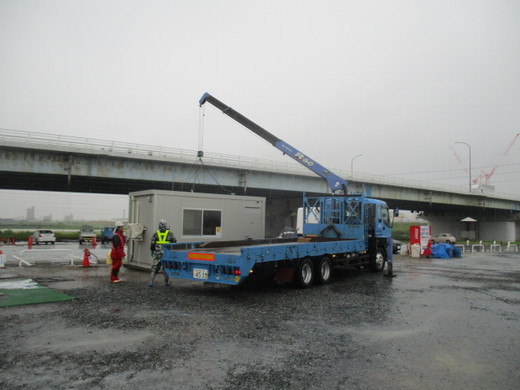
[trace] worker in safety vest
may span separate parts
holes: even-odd
[[[387,262],[386,260],[387,266],[387,272],[383,275],[386,277],[393,277],[397,276],[393,271],[393,242],[391,238],[389,244],[387,247]]]
[[[166,220],[162,219],[159,222],[158,230],[154,234],[152,238],[150,248],[153,259],[153,264],[151,269],[151,273],[150,280],[148,284],[149,287],[153,287],[155,277],[160,270],[162,266],[162,249],[161,245],[166,244],[175,243],[176,240]],[[164,275],[164,285],[165,287],[169,286],[169,279],[166,272],[163,269]]]

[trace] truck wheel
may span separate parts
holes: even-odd
[[[306,257],[299,262],[296,272],[295,276],[295,280],[299,287],[303,288],[307,288],[311,286],[314,278],[314,269],[312,261],[310,258]]]
[[[383,248],[378,248],[373,256],[371,260],[370,267],[370,269],[374,272],[381,272],[383,271],[386,260],[386,254]]]
[[[323,256],[317,261],[315,269],[316,271],[316,283],[321,284],[325,284],[329,282],[331,278],[332,272],[332,264],[330,258],[326,256]]]

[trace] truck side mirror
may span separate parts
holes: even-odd
[[[393,228],[394,224],[395,218],[399,216],[399,210],[398,208],[394,208],[393,211],[393,215],[391,223],[391,226],[389,227]]]

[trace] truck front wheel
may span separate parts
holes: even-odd
[[[378,248],[375,253],[372,257],[370,265],[370,269],[374,272],[379,272],[383,271],[386,260],[386,254],[383,248]]]
[[[331,278],[332,272],[332,264],[330,258],[326,256],[322,256],[324,257],[320,257],[316,263],[316,283],[321,284],[325,284],[329,282]]]
[[[311,286],[314,279],[314,269],[312,260],[307,257],[300,261],[296,270],[295,276],[295,280],[299,287],[303,288],[307,288]]]

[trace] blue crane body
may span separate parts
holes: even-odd
[[[376,272],[382,271],[386,261],[392,258],[391,224],[388,206],[384,201],[364,197],[363,195],[347,195],[347,181],[334,174],[307,156],[208,94],[204,94],[199,103],[210,103],[287,154],[325,179],[328,183],[333,194],[329,196],[311,197],[303,196],[303,233],[297,237],[254,240],[200,242],[167,244],[163,245],[162,264],[166,273],[170,277],[233,285],[238,285],[252,275],[272,276],[277,280],[283,282],[294,282],[301,287],[308,287],[314,283],[319,284],[329,283],[333,269],[342,268],[364,267]]]

